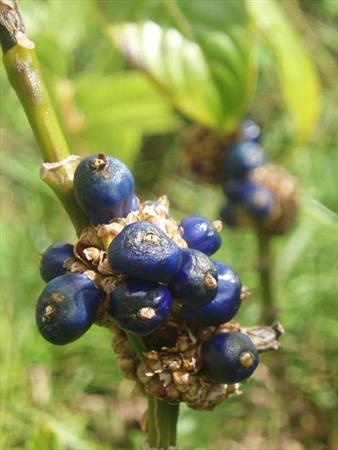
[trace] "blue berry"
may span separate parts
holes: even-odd
[[[238,332],[227,332],[229,333],[220,334],[213,337],[205,343],[202,348],[202,355],[204,367],[209,376],[219,383],[230,384],[239,382],[250,377],[256,368],[259,362],[258,353],[254,345],[248,336]]]
[[[136,222],[126,226],[111,243],[108,249],[108,260],[110,265],[113,270],[126,274],[134,278],[138,278],[151,281],[167,281],[171,279],[179,269],[181,262],[181,251],[174,241],[169,238],[165,233],[156,226],[146,222]]]
[[[61,345],[69,343],[76,340],[85,333],[95,320],[97,311],[102,297],[102,293],[89,278],[82,274],[65,274],[51,280],[42,292],[38,300],[36,307],[36,323],[41,334],[45,339],[54,344]]]
[[[252,181],[246,178],[233,178],[226,182],[223,187],[223,190],[225,194],[231,201],[243,203],[248,195],[254,190],[256,189],[256,184]]]
[[[247,174],[251,170],[261,165],[264,161],[264,151],[259,145],[254,142],[250,141],[242,141],[232,145],[229,150],[225,154],[224,164],[225,174],[235,177],[241,177]]]
[[[205,218],[200,216],[189,216],[182,220],[180,224],[183,229],[183,238],[187,243],[189,247],[200,251],[204,253],[209,256],[215,253],[219,249],[221,244],[221,240],[220,236],[212,222]]]
[[[178,311],[178,315],[188,322],[188,323],[197,327],[204,327],[213,326],[225,323],[232,319],[236,315],[241,303],[241,285],[240,280],[236,272],[230,267],[225,264],[218,262],[214,262],[217,270],[218,278],[218,288],[216,296],[212,299],[210,303],[198,307],[194,307],[186,305],[182,305],[181,309]]]
[[[74,176],[74,190],[76,199],[90,221],[94,225],[106,223],[115,218],[124,217],[135,207],[134,192],[134,180],[132,174],[124,163],[112,157],[100,154],[84,158],[76,168]]]
[[[259,185],[248,179],[244,178],[242,179],[233,179],[227,182],[224,186],[224,191],[232,202],[241,204],[254,219],[262,219],[268,216],[274,206],[274,196],[271,191]]]
[[[72,244],[62,243],[54,243],[48,247],[42,256],[40,264],[40,274],[43,280],[47,282],[65,273],[66,271],[64,265],[67,259],[74,257],[73,248]]]
[[[247,119],[242,122],[240,127],[241,129],[241,133],[244,141],[245,140],[252,141],[256,143],[260,143],[261,139],[261,129],[253,120]]]
[[[232,203],[229,203],[225,205],[224,206],[220,211],[220,215],[224,223],[230,227],[236,227],[238,224],[235,213],[234,206]]]
[[[170,310],[172,299],[168,289],[156,283],[137,280],[128,280],[117,287],[110,296],[109,313],[122,329],[141,335],[145,335],[154,331],[166,318]]]
[[[258,219],[263,219],[267,217],[271,212],[274,206],[275,202],[274,196],[272,192],[263,187],[257,186],[256,185],[255,189],[251,190],[246,197],[243,203],[243,205],[248,212],[253,218]]]
[[[170,284],[170,289],[173,295],[177,298],[180,303],[195,306],[203,305],[208,303],[216,296],[217,290],[217,271],[215,266],[211,260],[203,253],[197,250],[191,249],[182,250],[182,263],[180,269],[173,278]]]

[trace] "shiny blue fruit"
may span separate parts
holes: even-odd
[[[168,289],[156,283],[137,280],[127,280],[126,282],[119,285],[110,296],[109,313],[121,328],[127,331],[142,335],[148,334],[154,331],[167,317],[171,307],[172,299]]]
[[[228,176],[237,177],[241,177],[245,175],[250,171],[263,164],[264,160],[264,152],[262,148],[257,143],[250,141],[242,141],[232,145],[228,151],[226,151],[224,159],[224,166],[225,172]]]
[[[262,219],[269,215],[273,208],[275,203],[274,196],[272,192],[248,179],[244,178],[242,179],[233,179],[227,182],[224,186],[224,191],[230,200],[235,203],[240,203],[254,219]]]
[[[50,245],[42,255],[40,263],[40,274],[43,280],[47,282],[65,273],[66,271],[64,265],[67,259],[74,257],[73,248],[72,244],[62,243],[55,243]]]
[[[253,120],[247,119],[242,122],[240,126],[241,133],[243,140],[254,141],[252,142],[259,143],[261,140],[261,129]]]
[[[254,182],[247,178],[233,178],[226,182],[223,187],[223,190],[225,194],[232,202],[236,202],[243,203],[250,193],[255,190],[257,185]]]
[[[209,256],[215,253],[219,249],[221,244],[221,240],[220,235],[215,228],[212,222],[205,218],[201,216],[189,216],[182,220],[180,224],[183,229],[183,238],[187,243],[189,248],[195,249],[200,251],[204,253]]]
[[[182,252],[182,263],[180,268],[170,283],[170,289],[173,295],[177,298],[180,303],[193,306],[200,306],[208,303],[216,296],[217,290],[217,271],[213,262],[203,253],[197,250],[191,249],[184,249]]]
[[[151,281],[169,281],[176,273],[180,268],[182,253],[179,247],[161,230],[158,227],[147,222],[136,222],[126,226],[111,243],[108,250],[108,260],[112,269],[135,278]]]
[[[271,212],[274,206],[275,202],[274,196],[271,191],[263,187],[257,186],[250,191],[243,202],[244,207],[251,216],[255,219],[263,219],[267,217]]]
[[[76,199],[79,204],[90,221],[94,225],[108,223],[111,219],[124,217],[135,208],[134,189],[134,180],[132,175],[127,166],[120,161],[112,157],[99,154],[87,157],[80,162],[75,171],[74,178],[74,190]]]
[[[254,345],[249,337],[239,332],[227,332],[229,333],[220,334],[213,337],[204,344],[202,348],[202,352],[203,366],[209,376],[219,383],[230,384],[237,383],[250,377],[257,367],[259,360],[258,353]]]
[[[217,270],[218,278],[218,288],[216,296],[212,299],[210,303],[198,307],[194,307],[186,305],[182,305],[181,309],[178,311],[178,315],[192,325],[198,327],[216,326],[227,322],[235,316],[241,304],[241,285],[240,280],[237,274],[232,268],[225,264],[218,262],[214,262]]]
[[[51,280],[42,292],[38,300],[36,307],[36,322],[41,335],[48,341],[57,345],[61,345],[69,343],[76,340],[85,333],[95,320],[102,295],[102,293],[88,277],[82,274],[65,274]]]

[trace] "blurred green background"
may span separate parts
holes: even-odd
[[[290,101],[283,102],[283,78],[279,82],[274,57],[263,40],[255,49],[257,65],[257,89],[240,111],[234,111],[234,116],[247,113],[262,126],[264,147],[270,160],[283,165],[299,179],[302,207],[298,224],[291,234],[275,239],[276,267],[276,288],[280,320],[286,329],[282,351],[264,357],[254,379],[243,386],[244,395],[226,402],[210,413],[181,408],[178,437],[182,449],[264,450],[329,450],[338,448],[336,419],[337,397],[337,286],[336,263],[337,237],[337,69],[335,61],[338,50],[337,22],[338,9],[336,0],[281,1],[288,21],[303,39],[319,74],[321,111],[319,120],[309,139],[296,145],[290,121]],[[34,320],[35,302],[43,286],[38,273],[38,254],[54,241],[75,241],[75,236],[68,220],[53,194],[39,179],[40,156],[25,115],[1,68],[1,263],[1,448],[37,450],[137,449],[145,438],[139,430],[139,420],[146,407],[145,401],[132,392],[132,385],[120,377],[110,345],[111,337],[107,330],[95,326],[79,341],[64,347],[54,347],[39,337]],[[110,40],[107,23],[138,19],[141,15],[171,25],[158,0],[98,1],[22,0],[21,5],[28,35],[35,41],[42,67],[63,127],[73,152],[83,154],[104,151],[120,158],[133,167],[141,200],[167,193],[177,219],[193,212],[215,219],[222,202],[221,188],[191,182],[177,175],[178,137],[188,122],[143,74],[132,69]],[[222,248],[216,256],[235,267],[253,294],[238,316],[238,321],[248,326],[258,324],[261,306],[256,268],[256,241],[251,231],[234,232],[225,228]],[[303,68],[298,59],[293,58],[294,70],[301,74]]]

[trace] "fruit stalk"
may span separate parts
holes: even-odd
[[[261,320],[266,324],[270,324],[276,322],[277,314],[273,289],[273,260],[271,244],[271,237],[265,233],[257,232],[258,252],[258,269],[260,280],[261,289],[262,307]]]
[[[149,394],[148,399],[148,444],[150,448],[167,450],[176,445],[176,435],[177,423],[179,412],[179,405],[172,405],[157,399],[153,396]]]
[[[11,7],[9,2],[0,1],[0,41],[3,52],[3,62],[10,82],[24,109],[38,144],[43,160],[49,163],[55,163],[69,157],[70,153],[68,146],[52,105],[39,65],[34,43],[26,37],[23,21],[15,3]],[[59,170],[59,176],[50,178],[46,176],[42,178],[55,193],[63,205],[73,224],[78,234],[89,224],[82,211],[76,202],[72,190],[69,186],[69,177],[64,177],[65,167],[54,169],[54,174]]]

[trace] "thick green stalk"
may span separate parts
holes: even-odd
[[[33,42],[29,40],[25,34],[23,21],[14,1],[12,6],[0,0],[0,41],[3,52],[3,61],[9,80],[23,107],[37,141],[43,160],[49,163],[57,163],[54,167],[50,166],[47,171],[43,165],[42,172],[42,178],[55,193],[63,205],[73,224],[78,234],[83,230],[89,223],[75,199],[72,184],[74,171],[76,166],[74,160],[70,164],[68,160],[64,164],[58,163],[71,155],[57,118],[41,73]]]
[[[269,235],[258,232],[257,234],[258,248],[259,259],[258,264],[258,268],[260,279],[262,302],[262,308],[261,319],[266,324],[270,324],[276,321],[277,317],[277,312],[273,290],[273,269],[274,263],[272,255],[271,238]]]
[[[50,100],[41,72],[35,51],[34,43],[26,37],[22,20],[16,8],[9,7],[6,3],[0,2],[0,38],[3,51],[3,62],[9,79],[21,102],[40,148],[44,161],[51,162],[59,161],[67,157],[70,153]]]
[[[177,423],[179,412],[179,405],[172,405],[157,399],[153,396],[149,395],[148,398],[148,444],[150,448],[167,450],[176,445]]]

